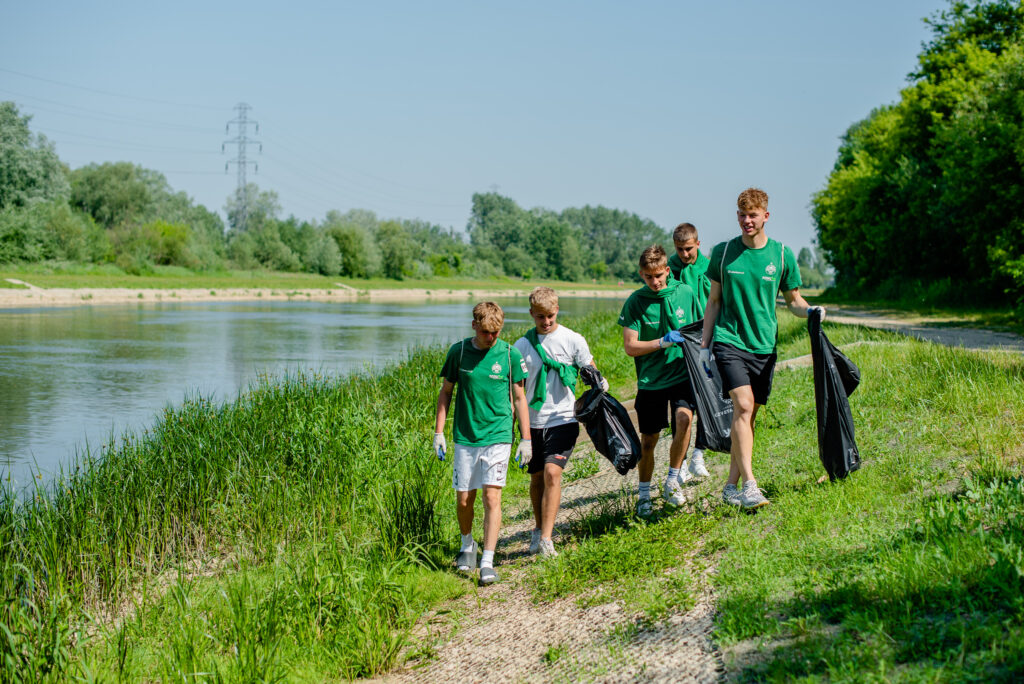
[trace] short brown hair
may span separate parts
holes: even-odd
[[[641,270],[659,270],[667,267],[667,254],[664,248],[657,243],[646,248],[641,255],[639,261],[639,266]]]
[[[504,319],[504,315],[503,311],[499,305],[490,301],[485,301],[477,304],[473,309],[473,320],[481,326],[485,331],[492,332],[499,332],[503,326]]]
[[[539,311],[551,314],[558,305],[558,297],[554,290],[545,286],[538,286],[529,294],[529,300],[531,309],[535,308]]]
[[[742,210],[763,209],[767,210],[768,204],[768,195],[763,190],[756,188],[749,188],[740,193],[737,200],[737,205],[738,209]]]
[[[673,242],[686,242],[692,239],[698,239],[698,235],[697,228],[691,223],[685,222],[680,224],[674,229],[673,236]]]

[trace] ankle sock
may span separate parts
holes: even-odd
[[[666,481],[667,484],[671,484],[675,482],[678,478],[681,468],[673,468],[669,467],[668,474]]]
[[[493,550],[483,550],[480,565],[481,568],[489,567],[493,567],[493,558],[495,551]]]
[[[639,488],[638,490],[640,499],[650,499],[650,481],[645,482],[639,482]]]
[[[472,550],[474,542],[473,538],[472,533],[469,534],[461,535],[461,547],[460,552],[466,552]]]

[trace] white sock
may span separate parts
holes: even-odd
[[[461,535],[461,547],[460,552],[472,551],[474,542],[473,538],[472,533],[469,534]]]
[[[640,499],[650,499],[650,481],[645,482],[639,482],[639,491],[638,489]]]
[[[670,484],[674,483],[678,479],[680,468],[673,468],[669,467],[666,483]]]
[[[483,568],[493,567],[493,558],[495,551],[493,550],[483,550],[481,560],[480,567]]]

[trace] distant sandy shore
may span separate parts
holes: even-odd
[[[24,289],[0,288],[0,309],[12,309],[124,304],[142,302],[289,301],[291,300],[351,302],[360,301],[389,302],[467,299],[478,301],[494,298],[525,297],[529,289],[412,289],[357,290],[344,286],[334,289],[298,289],[294,290],[259,288],[219,289],[145,289],[119,288],[47,289],[30,286]],[[559,296],[619,299],[625,299],[632,290],[558,289]]]

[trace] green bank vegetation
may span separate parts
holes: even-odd
[[[864,467],[845,481],[820,485],[811,368],[777,371],[771,404],[759,415],[755,446],[759,482],[774,503],[753,516],[722,506],[697,505],[697,514],[662,513],[653,523],[632,518],[632,491],[612,496],[587,517],[573,522],[561,556],[535,567],[537,601],[574,593],[585,605],[617,597],[642,614],[637,631],[692,601],[693,573],[711,563],[717,568],[711,579],[718,603],[715,637],[725,651],[731,676],[741,681],[1012,681],[1024,667],[1024,524],[1019,515],[1024,503],[1020,435],[1024,429],[1024,360],[1020,355],[951,349],[867,328],[825,324],[828,333],[861,367],[863,381],[851,400]],[[809,352],[805,321],[786,316],[780,318],[780,358],[800,356]],[[717,481],[707,487],[707,504],[716,504],[727,458],[714,454],[708,461],[719,466]],[[749,654],[735,661],[733,652]]]
[[[126,680],[152,679],[190,681],[202,674],[213,681],[314,681],[368,676],[388,670],[408,645],[411,626],[426,607],[469,590],[472,585],[449,570],[458,539],[449,466],[429,456],[429,444],[444,349],[422,350],[378,375],[334,378],[312,373],[263,380],[233,402],[218,405],[196,396],[161,415],[153,430],[123,435],[96,452],[84,452],[65,475],[28,493],[4,490],[0,502],[0,580],[4,595],[0,635],[0,679],[5,681]],[[613,318],[594,314],[571,324],[590,338],[614,387],[622,390],[632,382],[632,366],[616,348]],[[513,472],[505,496],[511,502],[528,500],[528,476]],[[508,330],[511,340],[523,331]]]
[[[897,103],[881,106],[847,129],[825,188],[813,197],[812,210],[817,226],[818,242],[835,271],[837,287],[849,296],[945,306],[1012,305],[1024,308],[1024,232],[1017,208],[1024,203],[1024,157],[1021,152],[1024,111],[1019,96],[1024,89],[1024,4],[1019,0],[957,0],[928,20],[934,35],[919,54],[918,63]]]

